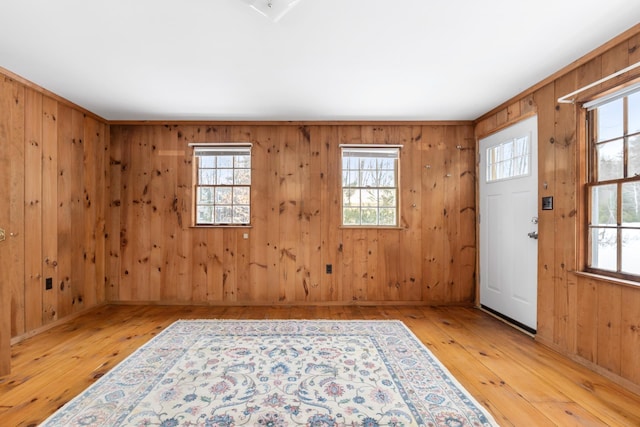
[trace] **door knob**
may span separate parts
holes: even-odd
[[[536,239],[538,239],[538,232],[534,231],[532,232],[530,232],[527,234],[529,238]]]

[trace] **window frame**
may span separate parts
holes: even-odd
[[[192,199],[192,226],[197,228],[218,227],[250,227],[252,215],[252,190],[253,168],[252,143],[192,143],[188,145],[192,148],[192,186],[193,190]],[[229,169],[234,171],[240,169],[249,171],[249,184],[221,184],[217,183],[211,184],[202,184],[200,181],[201,171],[205,169],[210,170]],[[201,167],[201,158],[207,156],[236,156],[239,155],[249,155],[249,167],[237,168],[234,163],[230,168],[210,167],[205,168]],[[233,210],[234,206],[248,206],[248,222],[233,222],[233,213],[231,222],[216,222],[215,211],[215,206],[229,206]],[[209,203],[203,203],[199,201],[199,189],[205,187],[212,188],[214,193],[219,188],[232,188],[232,199],[230,203],[217,204],[213,195],[214,200]],[[238,187],[248,187],[249,196],[249,201],[247,205],[241,203],[237,204],[233,201],[233,190]],[[214,210],[212,214],[212,222],[201,222],[198,218],[199,206],[212,206]]]
[[[622,259],[623,253],[622,236],[623,230],[640,230],[640,226],[625,225],[623,218],[623,185],[629,183],[640,183],[640,175],[629,176],[629,140],[634,137],[640,138],[640,131],[629,133],[629,117],[628,96],[640,93],[640,85],[634,85],[617,90],[614,90],[605,95],[583,104],[583,115],[585,124],[586,144],[586,166],[584,199],[585,203],[584,256],[584,272],[628,281],[640,285],[640,274],[629,273],[622,270]],[[593,234],[595,230],[607,230],[615,230],[616,242],[616,264],[615,271],[603,268],[593,267]],[[618,140],[622,141],[622,177],[598,180],[599,164],[598,147]],[[622,134],[598,141],[598,108],[622,99]],[[594,193],[593,189],[605,186],[615,186],[615,197],[616,213],[615,224],[593,224],[594,212],[593,214]]]
[[[378,229],[391,228],[393,229],[400,228],[400,198],[401,194],[400,187],[400,158],[402,145],[384,144],[340,144],[340,223],[342,228],[373,228]],[[358,153],[374,153],[377,151],[381,152],[387,150],[386,156],[369,156],[376,158],[389,158],[389,151],[395,151],[393,159],[394,187],[349,186],[345,187],[344,183],[344,172],[354,171],[350,169],[345,169],[345,152]],[[394,224],[380,224],[380,209],[392,207],[380,206],[380,196],[377,196],[377,202],[376,206],[377,212],[375,224],[363,224],[360,215],[360,224],[345,223],[344,189],[354,189],[360,191],[367,188],[372,189],[382,190],[393,189],[395,192],[394,196],[395,202],[393,208],[395,211],[394,220]],[[357,206],[361,211],[363,206],[361,201]],[[357,168],[358,173],[363,169]]]

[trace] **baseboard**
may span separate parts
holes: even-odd
[[[82,311],[75,312],[60,319],[57,319],[47,324],[17,336],[11,338],[11,345],[14,345],[27,339],[45,332],[50,329],[64,324],[91,311],[109,304],[107,303],[101,303],[92,307],[83,309]]]
[[[473,303],[469,302],[449,303],[426,302],[420,301],[356,301],[304,302],[297,301],[293,302],[282,302],[276,301],[266,302],[244,301],[220,302],[200,302],[178,301],[121,301],[111,301],[106,304],[111,305],[138,305],[161,306],[193,306],[230,307],[252,306],[257,307],[296,307],[325,306],[334,306],[338,307],[343,306],[394,306],[445,307],[474,307]]]
[[[577,355],[568,353],[551,341],[536,335],[535,340],[541,344],[549,348],[562,356],[567,358],[596,373],[608,379],[629,391],[640,396],[640,384],[637,384],[606,369],[589,360]]]

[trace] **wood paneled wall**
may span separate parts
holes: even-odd
[[[581,198],[584,191],[585,138],[579,105],[557,103],[558,98],[640,61],[640,25],[613,45],[566,72],[559,75],[479,120],[476,126],[476,137],[483,137],[534,112],[538,113],[539,163],[539,197],[554,196],[554,210],[539,211],[538,320],[537,339],[601,372],[636,386],[640,386],[640,287],[610,282],[578,274],[584,264],[581,253],[583,223],[585,211]],[[631,78],[627,74],[595,89],[603,91]]]
[[[107,287],[107,300],[117,301],[207,304],[273,304],[410,302],[442,304],[472,304],[475,297],[475,162],[473,128],[470,124],[398,125],[319,124],[315,125],[212,125],[181,124],[111,125],[111,182],[109,235],[121,237],[109,241],[111,279]],[[252,228],[191,228],[192,202],[192,154],[187,144],[194,142],[252,142]],[[400,161],[401,225],[398,229],[352,229],[340,227],[340,148],[340,144],[403,144]],[[333,266],[332,274],[325,273],[327,263]]]
[[[0,142],[3,146],[3,165],[8,165],[9,188],[2,187],[1,203],[10,205],[9,224],[0,224],[6,230],[11,260],[3,264],[8,270],[1,275],[3,289],[10,289],[10,305],[2,308],[3,313],[11,312],[11,336],[16,337],[35,331],[51,322],[100,304],[104,303],[107,273],[106,234],[109,188],[109,127],[106,122],[13,76],[0,73]],[[52,279],[52,290],[45,290],[46,277]]]

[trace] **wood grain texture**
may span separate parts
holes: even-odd
[[[467,126],[423,126],[357,125],[333,126],[223,126],[213,125],[168,125],[112,126],[110,130],[114,152],[119,151],[121,168],[111,168],[112,179],[111,200],[111,214],[120,218],[112,221],[108,235],[120,235],[120,246],[111,245],[112,264],[120,264],[118,277],[111,276],[109,294],[111,301],[216,303],[225,304],[365,303],[388,301],[473,304],[475,292],[474,276],[475,242],[474,183],[473,129]],[[250,228],[192,228],[192,154],[188,144],[204,142],[253,142],[252,167],[252,211]],[[400,227],[396,229],[341,228],[340,144],[402,144],[400,163]],[[425,263],[425,249],[439,253],[431,280],[438,292],[430,292],[423,274]],[[440,184],[433,188],[422,176],[430,172]],[[424,223],[433,222],[434,233],[424,234]],[[334,266],[332,274],[325,274],[326,263]],[[429,145],[438,154],[429,159]],[[433,166],[427,170],[424,166],[426,160]]]
[[[6,279],[2,280],[3,292],[9,291],[9,305],[0,309],[4,316],[10,313],[10,321],[1,323],[8,326],[12,337],[28,336],[51,322],[104,303],[107,271],[106,232],[109,180],[109,137],[108,124],[67,103],[49,97],[38,90],[0,74],[2,111],[0,117],[3,169],[9,180],[2,185],[4,205],[9,209],[9,217],[0,226],[6,230],[8,239],[4,244],[10,248],[2,257],[7,264],[3,268]],[[46,278],[51,278],[53,290],[45,290]]]
[[[538,115],[539,161],[539,196],[554,196],[554,207],[552,211],[539,211],[538,312],[537,340],[623,383],[634,387],[640,385],[640,370],[637,356],[640,352],[640,288],[576,274],[585,266],[585,215],[584,196],[586,144],[582,121],[584,116],[578,105],[557,103],[557,98],[639,61],[640,28],[635,27],[634,31],[627,33],[627,39],[618,39],[599,54],[579,62],[579,66],[567,70],[520,99],[520,112],[514,107],[517,99],[477,121],[475,128],[476,137],[481,138],[498,130],[505,125],[520,120],[535,111]],[[585,93],[584,97],[594,97],[598,91],[607,91],[635,76],[622,76]]]
[[[14,346],[13,353],[14,372],[0,380],[0,417],[5,425],[20,427],[36,425],[111,369],[147,341],[178,319],[397,319],[403,321],[451,372],[456,378],[495,418],[501,426],[625,426],[640,425],[640,397],[553,351],[525,335],[476,309],[456,307],[395,306],[232,306],[199,307],[127,306],[96,307],[87,313]]]

